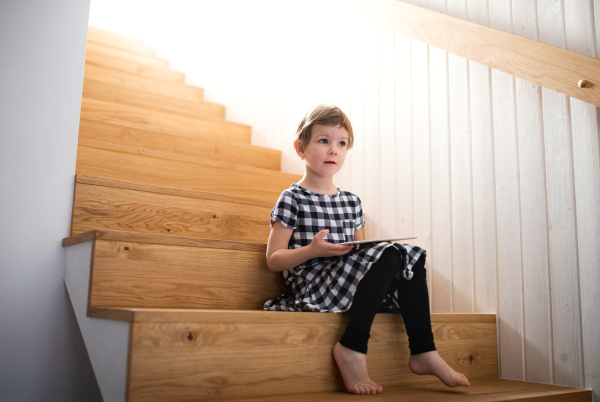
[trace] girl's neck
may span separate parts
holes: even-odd
[[[305,174],[302,179],[298,183],[298,185],[312,192],[317,194],[328,195],[335,195],[338,193],[338,189],[333,182],[333,177],[322,178],[321,180],[316,180]]]

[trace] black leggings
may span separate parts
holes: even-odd
[[[386,295],[396,287],[398,287],[399,304],[408,336],[410,354],[414,355],[436,350],[431,327],[429,305],[424,256],[419,259],[412,269],[414,274],[411,280],[397,279],[395,278],[403,267],[403,255],[393,247],[388,247],[378,261],[374,264],[361,280],[353,297],[353,303],[349,311],[350,317],[345,332],[340,341],[342,345],[352,350],[366,354],[372,322]]]

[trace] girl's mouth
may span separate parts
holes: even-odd
[[[336,164],[336,162],[332,161],[325,161],[326,164]]]

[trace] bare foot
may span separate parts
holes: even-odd
[[[437,377],[445,384],[450,387],[465,386],[469,386],[470,384],[467,378],[462,374],[457,372],[448,365],[436,351],[429,352],[411,356],[409,360],[409,369],[414,373],[420,375],[433,375]]]
[[[359,394],[376,394],[382,392],[382,387],[370,379],[368,375],[366,355],[347,348],[343,346],[338,341],[333,349],[333,354],[344,381],[345,386],[350,393]]]

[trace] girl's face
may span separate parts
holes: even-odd
[[[311,128],[311,137],[309,143],[303,147],[300,141],[296,141],[294,145],[299,156],[305,160],[307,173],[315,174],[322,177],[331,177],[341,169],[344,163],[347,152],[348,133],[345,128],[338,126],[328,126],[316,124]]]

